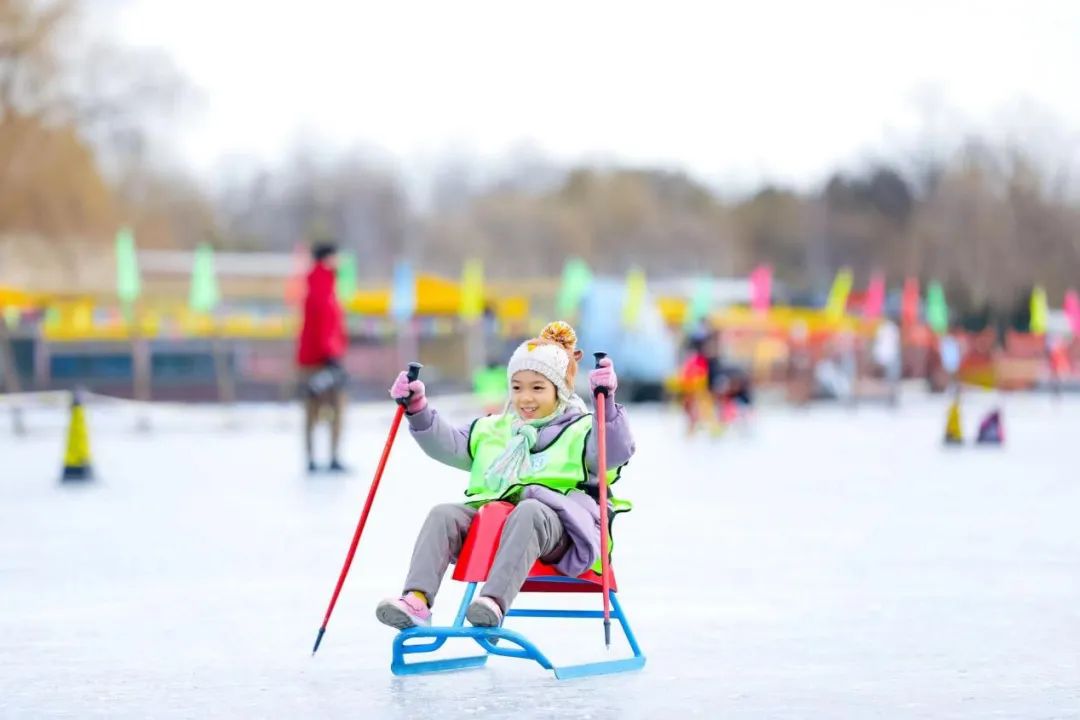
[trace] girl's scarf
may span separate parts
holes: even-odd
[[[488,468],[485,473],[485,486],[488,491],[501,493],[518,483],[518,479],[531,471],[530,454],[537,441],[539,430],[564,412],[566,408],[565,403],[560,403],[553,413],[543,418],[532,420],[521,419],[510,407],[505,411],[515,415],[511,425],[512,433],[511,438],[503,452]]]

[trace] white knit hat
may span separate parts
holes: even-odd
[[[507,380],[511,383],[515,373],[525,370],[531,370],[544,376],[555,386],[560,399],[569,403],[575,396],[573,384],[577,369],[577,361],[581,353],[576,348],[576,335],[570,325],[562,321],[557,321],[547,325],[538,338],[525,341],[514,352],[508,364],[507,371]]]

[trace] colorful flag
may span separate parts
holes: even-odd
[[[306,290],[306,276],[308,264],[308,253],[303,244],[297,243],[294,247],[291,260],[292,267],[290,275],[285,288],[285,301],[287,306],[298,307],[304,303]]]
[[[884,275],[880,272],[875,272],[872,276],[866,292],[866,296],[864,304],[863,313],[864,317],[871,320],[875,320],[881,317],[884,307],[886,289],[886,285]]]
[[[926,322],[936,334],[943,335],[948,331],[949,323],[949,312],[943,287],[939,282],[935,281],[928,284],[926,302]]]
[[[697,280],[694,291],[689,304],[685,318],[685,327],[691,329],[704,319],[708,318],[712,311],[715,295],[713,277],[703,276]]]
[[[911,327],[917,324],[919,319],[920,300],[919,283],[917,278],[913,277],[909,277],[905,279],[903,288],[901,304],[901,322],[904,327]]]
[[[845,314],[848,298],[853,282],[853,274],[849,268],[842,268],[837,273],[829,293],[825,308],[826,317],[831,320],[840,320]]]
[[[1080,296],[1075,289],[1071,289],[1066,292],[1064,300],[1064,311],[1069,322],[1074,337],[1080,337]]]
[[[462,270],[459,313],[462,319],[468,321],[475,321],[483,315],[484,307],[484,274],[483,261],[477,257],[466,261]]]
[[[1032,334],[1043,335],[1047,332],[1048,314],[1048,304],[1045,290],[1040,286],[1035,286],[1032,291],[1030,299],[1030,315],[1029,330]]]
[[[117,295],[124,304],[129,306],[137,300],[141,291],[140,276],[134,235],[129,228],[123,228],[116,234],[115,241]]]
[[[770,265],[760,265],[750,273],[751,291],[751,305],[754,311],[760,313],[767,313],[770,307],[771,299],[772,269]]]
[[[337,266],[335,283],[337,296],[339,300],[347,309],[348,303],[356,293],[358,285],[356,256],[351,252],[346,251],[337,253]]]
[[[592,275],[586,263],[579,258],[572,258],[565,263],[561,286],[556,301],[556,310],[561,318],[571,318],[576,316],[581,302],[587,293],[592,281]]]
[[[397,321],[404,321],[409,319],[414,315],[417,303],[415,279],[410,263],[405,260],[400,260],[394,265],[390,304],[390,313]]]
[[[633,268],[627,273],[622,310],[622,319],[624,327],[631,329],[637,327],[645,302],[647,291],[647,279],[644,271],[639,268]]]
[[[220,301],[220,296],[215,271],[213,248],[208,244],[199,244],[195,252],[193,263],[189,296],[189,308],[195,313],[211,313]]]

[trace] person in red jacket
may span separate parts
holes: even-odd
[[[346,378],[342,364],[347,345],[343,312],[336,295],[336,245],[321,242],[312,248],[313,265],[307,276],[302,328],[299,338],[297,356],[302,391],[305,401],[305,446],[309,473],[316,470],[313,451],[313,435],[320,418],[324,413],[329,416],[331,432],[331,471],[340,472],[345,469],[340,462],[338,454],[346,397],[345,388]]]

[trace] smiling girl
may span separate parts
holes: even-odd
[[[506,520],[488,580],[465,614],[473,626],[498,627],[537,558],[552,565],[562,574],[575,577],[599,562],[600,542],[595,419],[573,388],[580,358],[576,335],[567,323],[559,321],[546,326],[540,336],[519,345],[506,368],[511,393],[503,413],[476,419],[471,425],[455,429],[427,404],[424,384],[401,373],[389,391],[393,398],[408,398],[406,413],[411,433],[427,455],[443,463],[470,472],[465,504],[438,504],[429,513],[417,539],[402,596],[385,600],[376,607],[378,621],[398,629],[431,625],[431,608],[448,565],[457,559],[478,506],[501,499],[517,505]],[[614,481],[635,450],[623,407],[613,401],[618,381],[609,358],[589,373],[590,387],[606,387],[606,447],[609,482]]]

